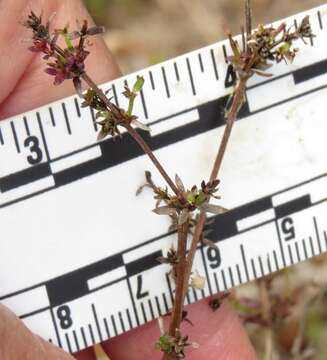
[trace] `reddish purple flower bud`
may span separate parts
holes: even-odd
[[[48,74],[52,76],[56,76],[57,74],[57,70],[55,68],[49,67],[51,68],[46,68],[44,71]]]
[[[71,78],[69,77],[68,77],[67,73],[63,70],[58,70],[58,71],[55,77],[54,84],[55,85],[60,85],[64,80],[69,79]]]

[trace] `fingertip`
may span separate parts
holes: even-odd
[[[236,314],[227,303],[223,303],[221,307],[214,313],[208,304],[208,298],[199,302],[186,307],[188,313],[188,317],[195,326],[192,326],[186,322],[183,322],[181,329],[183,335],[188,335],[190,340],[199,344],[199,348],[195,349],[190,347],[186,349],[187,357],[190,360],[196,360],[201,359],[212,360],[218,358],[232,360],[255,360],[256,356],[255,352],[243,327],[241,322]],[[105,351],[114,359],[126,360],[161,359],[162,355],[154,346],[160,335],[158,324],[155,321],[113,339],[103,344]]]
[[[94,352],[93,347],[91,347],[77,353],[73,354],[74,358],[78,360],[96,360],[96,357]]]

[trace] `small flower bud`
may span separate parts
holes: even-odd
[[[134,93],[138,93],[143,87],[145,81],[143,77],[137,76],[137,79],[133,87],[133,91]]]
[[[197,273],[194,277],[191,278],[191,281],[190,285],[193,289],[202,290],[204,289],[206,280],[205,277],[201,276]]]

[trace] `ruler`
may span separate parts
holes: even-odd
[[[146,157],[125,133],[121,139],[96,141],[98,129],[93,112],[80,106],[80,100],[73,96],[0,122],[0,222],[1,226],[0,301],[11,308],[37,334],[70,352],[74,352],[125,332],[168,312],[172,305],[174,285],[168,274],[169,266],[156,262],[176,241],[176,233],[167,233],[168,220],[150,212],[154,205],[151,193],[145,190],[139,197],[134,196],[137,188],[144,183],[144,169],[152,170],[156,183],[161,181]],[[232,210],[211,220],[209,238],[217,244],[217,249],[199,245],[193,268],[207,278],[204,290],[190,289],[185,303],[191,303],[207,296],[239,285],[307,259],[327,250],[327,167],[326,160],[327,108],[326,5],[286,19],[288,24],[296,24],[308,13],[316,36],[308,46],[298,42],[300,53],[293,65],[281,64],[272,68],[272,78],[253,77],[248,85],[245,104],[241,110],[221,172],[221,204]],[[152,127],[152,134],[142,134],[172,176],[176,171],[188,186],[207,178],[223,131],[225,106],[236,78],[226,60],[230,50],[227,42],[223,41],[140,71],[146,82],[134,110],[141,120]],[[111,91],[117,105],[126,107],[126,101],[121,94],[125,83],[131,84],[135,81],[136,73],[103,85],[103,89]]]

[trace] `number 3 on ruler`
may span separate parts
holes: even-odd
[[[41,150],[39,146],[39,139],[35,136],[30,136],[25,139],[24,144],[25,148],[28,147],[29,147],[29,149],[34,156],[30,155],[27,158],[28,163],[32,165],[38,164],[38,163],[42,161],[43,155]]]

